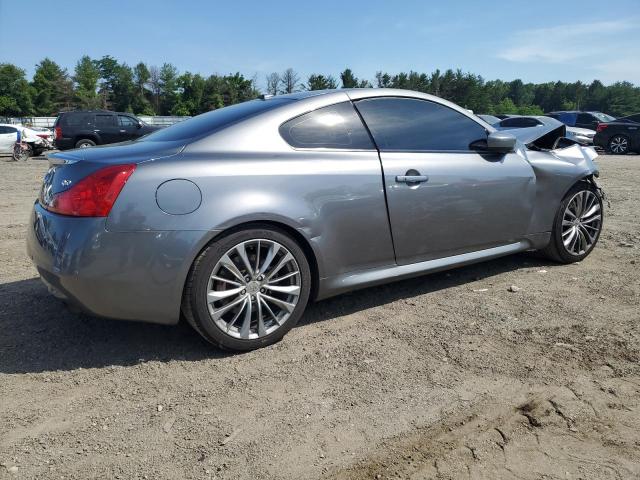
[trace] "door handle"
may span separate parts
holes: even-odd
[[[95,131],[96,133],[101,131],[98,129],[94,129],[94,133]]]
[[[429,177],[425,175],[400,175],[396,176],[396,182],[403,183],[420,183],[428,181]]]
[[[120,133],[126,133],[126,130],[120,130]]]

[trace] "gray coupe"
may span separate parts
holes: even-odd
[[[174,325],[183,316],[207,340],[226,349],[247,350],[271,344],[282,338],[300,319],[308,302],[361,288],[528,250],[538,250],[555,261],[567,263],[583,260],[595,246],[603,225],[602,193],[596,184],[595,151],[565,139],[563,128],[540,127],[501,132],[459,106],[433,96],[410,91],[383,89],[349,89],[307,92],[263,98],[209,112],[128,143],[50,154],[50,166],[31,216],[27,247],[41,277],[53,294],[93,315]]]

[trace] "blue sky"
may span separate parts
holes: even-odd
[[[141,60],[153,65],[171,62],[181,71],[224,74],[238,71],[250,77],[255,75],[261,87],[267,73],[292,67],[303,77],[311,73],[337,74],[349,66],[359,78],[373,79],[377,70],[393,73],[412,70],[429,73],[435,69],[459,68],[483,75],[487,79],[516,79],[535,82],[559,80],[588,82],[597,78],[608,84],[618,80],[627,80],[640,85],[640,0],[616,0],[614,8],[606,8],[607,2],[586,0],[574,1],[419,1],[326,1],[311,4],[302,0],[269,2],[106,0],[99,2],[68,0],[54,2],[33,0],[0,0],[0,61],[18,64],[31,75],[37,62],[47,55],[72,72],[76,61],[83,53],[95,58],[108,54],[131,65]],[[33,12],[39,17],[28,19]]]

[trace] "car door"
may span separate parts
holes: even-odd
[[[378,97],[356,101],[356,105],[377,144],[382,164],[388,209],[397,263],[407,264],[479,250],[518,241],[526,234],[533,209],[535,194],[535,175],[529,163],[517,153],[502,154],[473,151],[471,144],[481,145],[486,142],[487,132],[484,127],[464,114],[440,103],[420,99],[395,97]]]
[[[138,137],[140,135],[138,133],[140,129],[138,120],[130,116],[126,115],[118,114],[119,131],[120,135],[120,141],[130,140]]]
[[[117,121],[117,116],[112,113],[105,112],[105,113],[95,113],[94,131],[99,137],[102,144],[116,143],[122,141],[121,137],[120,128]]]
[[[0,153],[6,154],[13,152],[13,148],[17,140],[17,129],[13,127],[7,126],[0,126]]]

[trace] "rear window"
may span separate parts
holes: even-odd
[[[281,125],[280,132],[285,141],[295,148],[358,149],[374,149],[373,143],[350,101],[321,108],[294,118]]]
[[[294,100],[288,99],[273,98],[268,100],[253,100],[211,111],[197,116],[152,133],[137,140],[143,142],[150,141],[177,141],[194,139],[214,132],[239,121],[259,114],[279,107]]]
[[[599,121],[604,122],[610,122],[615,120],[615,117],[614,117],[610,115],[599,112],[592,112],[592,115],[596,117]]]

